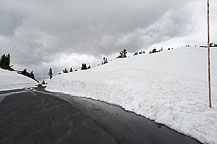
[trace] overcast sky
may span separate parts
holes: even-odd
[[[56,73],[65,67],[67,68],[71,67],[75,68],[80,66],[83,61],[89,64],[95,64],[100,62],[103,56],[111,57],[120,51],[125,48],[130,52],[134,52],[142,49],[181,46],[186,44],[197,45],[206,44],[207,35],[206,28],[206,0],[115,0],[0,0],[0,54],[9,53],[12,55],[12,62],[15,68],[20,69],[26,68],[34,71],[39,78],[43,78],[47,73],[49,67],[53,67]],[[211,0],[211,40],[217,43],[217,15],[215,10],[217,7],[217,0]]]

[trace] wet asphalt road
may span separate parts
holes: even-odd
[[[39,87],[35,89],[19,90],[0,92],[0,144],[113,144],[117,143],[122,144],[199,144],[199,142],[193,139],[168,128],[162,125],[157,124],[145,118],[124,110],[120,107],[89,99],[76,97],[60,93],[53,93],[45,91]]]
[[[3,101],[0,104],[0,144],[105,144],[110,144],[116,143],[115,139],[101,128],[91,119],[87,116],[78,110],[71,106],[71,104],[63,100],[53,96],[36,92],[38,91],[28,90],[20,90],[19,94],[17,90],[15,95],[11,91],[9,96],[5,97]]]

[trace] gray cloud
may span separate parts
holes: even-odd
[[[39,0],[35,1],[31,0],[16,1],[8,0],[0,5],[0,18],[5,18],[6,20],[0,24],[0,53],[12,53],[14,64],[20,67],[29,67],[36,69],[41,67],[50,66],[54,67],[56,61],[59,69],[70,64],[63,61],[61,56],[67,57],[66,60],[71,60],[73,65],[79,65],[81,61],[100,61],[102,55],[110,55],[126,48],[131,52],[147,48],[158,43],[166,42],[174,38],[184,37],[190,33],[195,32],[195,18],[199,15],[195,14],[195,9],[201,5],[202,1],[186,0],[151,0],[123,0],[93,0],[89,1],[85,0]],[[62,61],[62,67],[60,65],[58,60]],[[86,54],[82,57],[79,57],[80,54]]]
[[[0,8],[0,17],[1,21],[0,26],[0,35],[9,36],[15,35],[14,34],[15,30],[20,26],[22,25],[22,16],[18,15],[12,11],[8,11]]]

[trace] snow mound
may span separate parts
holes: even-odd
[[[17,89],[28,87],[34,86],[38,84],[37,82],[27,77],[17,73],[18,72],[13,71],[9,71],[1,69],[0,70],[0,91],[6,90]]]
[[[65,74],[57,76],[48,82],[47,90],[58,92],[62,92],[78,96],[91,98],[119,105],[127,110],[135,112],[155,121],[166,125],[180,132],[195,138],[204,143],[217,144],[217,49],[212,49],[211,53],[212,53],[211,61],[212,67],[212,93],[213,109],[208,109],[208,98],[207,65],[207,50],[204,48],[180,48],[169,51],[166,50],[162,52],[153,54],[146,54],[137,56],[133,56],[126,59],[119,59],[102,66],[97,67],[89,70]]]

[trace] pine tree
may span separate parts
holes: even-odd
[[[6,54],[2,55],[2,57],[0,61],[0,67],[3,69],[5,69],[5,55]]]
[[[108,62],[108,61],[106,57],[103,57],[102,65],[103,64],[109,63]]]
[[[2,57],[0,61],[0,67],[3,69],[13,70],[10,66],[10,54],[6,55],[4,55],[6,54],[2,55]]]
[[[139,54],[137,53],[139,52],[136,52],[135,51],[134,56]]]
[[[126,58],[127,57],[126,53],[127,55],[127,50],[125,48],[122,52],[121,50],[119,57],[118,55],[118,58]]]
[[[154,49],[149,52],[150,54],[158,52],[155,47]]]
[[[73,72],[73,69],[71,67],[69,72]]]
[[[123,57],[126,58],[127,56],[127,50],[125,48],[123,51]]]
[[[46,84],[44,80],[43,80],[42,84]]]
[[[25,69],[24,68],[23,73],[27,73],[27,70]]]
[[[30,76],[32,79],[35,79],[34,73],[35,72],[31,71]]]
[[[48,74],[50,79],[52,79],[53,75],[52,68],[50,68]]]
[[[87,69],[91,69],[91,68],[90,64]]]
[[[10,66],[10,55],[9,53],[6,57],[5,64],[8,69]]]
[[[154,49],[153,48],[152,53],[156,53],[157,51],[158,50]]]
[[[22,72],[21,70],[21,74],[24,74],[22,75],[27,76],[28,73],[26,69],[25,68]]]
[[[84,63],[83,62],[81,69],[82,70],[87,70],[87,65]]]
[[[63,71],[63,73],[68,73],[68,70],[65,68]]]

